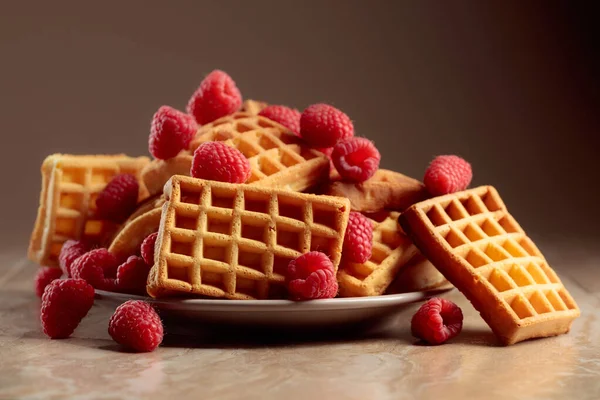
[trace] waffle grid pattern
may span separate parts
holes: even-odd
[[[349,204],[343,199],[294,193],[282,190],[267,189],[246,185],[235,185],[176,176],[171,179],[169,198],[163,209],[163,216],[159,233],[157,258],[150,281],[149,293],[156,296],[160,291],[192,293],[190,294],[237,299],[254,299],[277,298],[284,296],[285,271],[289,262],[303,253],[314,250],[322,251],[330,257],[337,269],[340,259],[340,252],[349,214]]]

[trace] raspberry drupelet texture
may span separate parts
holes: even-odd
[[[34,284],[37,297],[42,297],[44,290],[48,284],[57,279],[60,279],[63,274],[62,269],[53,267],[40,267],[35,277]]]
[[[147,295],[146,288],[147,279],[151,268],[140,256],[130,256],[125,262],[118,267],[117,272],[116,285],[118,291],[131,294],[142,295]]]
[[[71,268],[72,263],[78,258],[82,255],[86,253],[91,249],[91,245],[89,243],[82,241],[71,240],[67,240],[63,245],[60,252],[59,257],[59,265],[64,274],[69,278],[72,277]]]
[[[151,266],[154,265],[155,244],[158,236],[157,231],[147,236],[142,243],[140,249],[141,256],[146,263]]]
[[[463,319],[463,315],[461,309],[455,304],[448,300],[440,298],[432,298],[422,305],[413,317],[411,323],[411,329],[413,336],[435,345],[441,344],[458,335],[462,329]]]
[[[188,102],[187,109],[188,114],[193,115],[198,123],[204,125],[224,116],[231,114],[240,109],[242,102],[242,96],[233,79],[226,73],[220,70],[214,70],[204,78],[199,87],[194,93]]]
[[[247,181],[251,173],[251,169],[249,161],[240,151],[221,142],[204,142],[195,150],[192,162],[191,175],[196,178],[233,183],[243,183]]]
[[[99,194],[96,200],[97,209],[96,214],[101,218],[119,223],[127,219],[136,208],[139,189],[139,185],[136,177],[130,174],[120,174],[115,176]]]
[[[334,146],[339,140],[349,138],[354,135],[354,129],[353,124],[349,117],[340,110],[330,105],[320,103],[309,106],[305,109],[301,115],[300,122],[300,135],[310,146],[318,148],[326,148]]]
[[[321,252],[313,251],[298,257],[290,262],[287,269],[286,280],[290,298],[297,301],[305,300],[331,298],[336,297],[338,290],[338,285],[334,270],[334,266],[328,256]]]
[[[434,196],[438,196],[452,193],[464,190],[468,187],[471,182],[473,174],[471,165],[465,160],[455,155],[442,155],[435,158],[430,164],[426,171],[424,178],[424,183],[429,193]]]
[[[150,352],[154,350],[159,346],[163,339],[163,326],[159,316],[150,304],[139,300],[129,300],[118,307],[111,318],[109,324],[108,331],[110,335],[116,342],[129,349],[139,352]]]
[[[191,140],[197,132],[198,126],[193,116],[184,113],[168,106],[161,106],[154,115],[151,124],[151,132],[149,138],[149,152],[157,159],[167,160],[176,156],[182,149],[187,149]]]
[[[373,176],[379,167],[381,156],[374,144],[370,140],[360,137],[354,137],[339,142],[334,146],[331,158],[336,169],[342,178],[347,181],[354,182],[362,182]]]
[[[46,335],[53,339],[60,339],[69,337],[74,331],[92,307],[94,300],[94,288],[85,281],[78,279],[69,279],[61,280],[57,279],[48,284],[43,294],[41,307],[40,318],[43,330]]]
[[[72,278],[85,280],[95,288],[105,290],[111,291],[115,289],[115,284],[114,280],[117,272],[118,262],[114,255],[104,248],[99,248],[86,253],[75,260],[71,266]]]
[[[284,126],[290,130],[297,135],[301,134],[300,133],[300,123],[301,113],[297,109],[293,109],[282,105],[272,105],[267,107],[260,111],[259,115],[267,118],[280,124]]]
[[[343,254],[346,260],[357,263],[364,263],[371,258],[373,238],[373,226],[370,220],[359,212],[351,212],[345,236],[343,247]]]

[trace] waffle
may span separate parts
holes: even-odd
[[[414,205],[400,216],[400,223],[423,253],[451,283],[455,285],[472,303],[504,345],[510,345],[527,339],[559,335],[569,331],[574,319],[580,315],[579,308],[556,274],[548,264],[543,255],[507,210],[497,191],[491,185],[477,188],[428,200]]]
[[[240,111],[250,113],[248,114],[255,115],[259,115],[257,114],[269,105],[265,102],[262,102],[249,99],[243,102],[242,106]]]
[[[412,292],[421,291],[426,291],[436,289],[443,287],[452,287],[446,279],[433,265],[430,261],[421,254],[419,254],[412,259],[409,263],[401,268],[398,274],[386,291],[387,294]]]
[[[365,264],[347,262],[343,262],[337,275],[339,286],[339,293],[341,297],[352,297],[375,296],[383,294],[394,279],[402,267],[411,261],[419,252],[408,237],[400,231],[397,221],[399,213],[389,212],[381,222],[371,221],[374,227],[373,234],[373,245],[371,258]]]
[[[190,175],[193,151],[202,143],[209,141],[223,141],[227,144],[238,149],[249,159],[251,167],[251,176],[247,183],[268,187],[302,191],[327,179],[329,174],[329,160],[325,155],[306,146],[297,136],[281,125],[263,117],[253,115],[248,112],[239,112],[222,118],[202,127],[192,142],[189,149],[181,152],[176,157],[169,160],[154,160],[143,171],[143,179],[150,193],[154,195],[161,192],[166,181],[175,175]]]
[[[73,155],[54,154],[46,158],[41,167],[42,179],[42,187],[37,217],[31,237],[27,256],[33,261],[43,265],[56,266],[58,256],[64,242],[70,239],[86,239],[101,243],[109,237],[117,227],[114,223],[94,218],[96,196],[117,173],[130,173],[139,178],[142,167],[148,163],[149,159],[145,157],[133,158],[122,155],[83,155],[79,156]],[[140,184],[140,200],[148,194],[144,185]]]
[[[337,270],[341,255],[341,250],[350,210],[348,200],[333,197],[304,194],[278,189],[242,184],[233,184],[204,180],[175,175],[165,186],[165,194],[167,201],[163,207],[155,255],[155,262],[148,279],[148,293],[154,297],[181,295],[202,296],[233,299],[255,299],[280,298],[285,296],[285,271],[289,262],[302,254],[312,250],[318,250],[328,254]]]
[[[360,183],[352,183],[339,181],[339,175],[333,177],[334,181],[325,189],[325,193],[329,195],[350,198],[352,210],[362,212],[372,212],[385,209],[389,210],[400,211],[419,201],[425,200],[428,196],[427,192],[423,184],[417,180],[396,172],[383,169],[379,169],[371,178],[364,182]]]

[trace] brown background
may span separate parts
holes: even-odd
[[[433,155],[457,153],[472,162],[475,174],[473,185],[492,184],[499,189],[511,211],[534,238],[568,239],[595,244],[598,236],[598,87],[595,43],[591,42],[595,11],[578,6],[547,2],[520,4],[477,2],[330,1],[259,1],[171,2],[160,1],[88,2],[3,2],[0,11],[0,92],[2,208],[2,245],[25,246],[34,221],[40,186],[39,166],[46,155],[54,152],[147,154],[147,135],[152,114],[162,103],[182,108],[204,75],[216,68],[227,70],[237,82],[244,96],[299,107],[324,100],[346,111],[355,122],[357,133],[373,139],[382,153],[382,166],[420,178]]]

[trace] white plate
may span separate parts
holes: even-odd
[[[115,308],[126,301],[132,299],[145,300],[155,305],[163,319],[170,319],[208,328],[230,327],[261,328],[328,328],[362,324],[372,325],[400,311],[410,304],[451,291],[452,286],[431,291],[394,294],[370,297],[340,298],[295,302],[287,300],[235,300],[203,299],[173,299],[157,300],[146,297],[95,290],[99,305]]]

